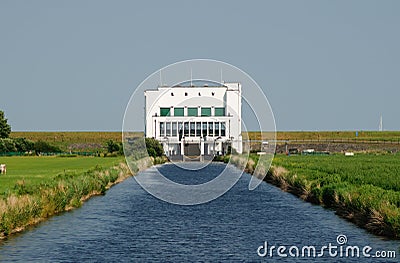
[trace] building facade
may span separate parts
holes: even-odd
[[[162,142],[165,153],[168,157],[175,156],[200,157],[216,155],[222,155],[233,149],[238,153],[242,153],[241,120],[241,83],[224,83],[214,86],[208,85],[196,86],[192,85],[188,86],[159,86],[157,89],[145,91],[145,133],[146,137],[152,137]]]

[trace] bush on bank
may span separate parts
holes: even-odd
[[[153,138],[145,138],[144,143],[143,142],[143,138],[139,137],[132,140],[124,146],[126,147],[125,151],[127,155],[135,160],[137,160],[148,156],[156,159],[164,157],[164,150],[162,144],[157,140]],[[111,140],[107,140],[106,145],[107,151],[106,156],[114,155],[115,156],[120,155],[124,155],[124,151],[122,143],[118,143]]]

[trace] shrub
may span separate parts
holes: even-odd
[[[14,140],[7,138],[3,139],[0,139],[0,152],[16,152],[17,150],[16,146],[15,145]]]
[[[148,153],[150,157],[160,157],[164,155],[164,152],[163,147],[159,141],[153,138],[145,138],[145,142],[147,150]]]
[[[19,152],[28,152],[34,150],[34,142],[31,141],[25,138],[16,138],[12,141],[14,141],[16,149]]]
[[[104,157],[117,157],[118,155],[118,153],[116,152],[112,152],[114,153],[110,153],[104,154],[103,158]]]
[[[124,151],[122,143],[122,141],[119,145],[119,149],[118,154],[120,155],[124,155]]]
[[[322,188],[322,200],[325,206],[329,208],[329,207],[333,207],[335,204],[335,188],[331,186],[327,187]]]
[[[48,143],[44,141],[40,141],[40,140],[34,143],[34,149],[37,155],[38,154],[45,152],[61,152],[60,148],[59,148]]]
[[[114,142],[113,140],[108,140],[106,144],[108,153],[110,153],[119,152],[120,150],[120,146],[119,144]]]

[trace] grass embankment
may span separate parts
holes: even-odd
[[[45,141],[53,145],[59,147],[63,151],[92,151],[90,152],[100,151],[104,149],[107,141],[111,140],[117,142],[121,142],[122,138],[122,132],[11,132],[10,137],[13,138],[25,138],[34,141]],[[141,135],[143,133],[137,133],[137,136]]]
[[[358,135],[356,138],[356,131],[295,131],[278,131],[276,134],[276,139],[284,141],[297,140],[301,141],[304,140],[318,140],[322,141],[327,140],[343,140],[376,141],[400,141],[400,131],[358,131]],[[271,138],[271,134],[258,132],[242,133],[243,139],[261,140],[265,138]]]
[[[274,159],[273,166],[266,179],[287,191],[291,192],[307,201],[334,209],[337,214],[366,229],[372,233],[393,238],[400,238],[400,168],[399,155],[357,155],[353,157],[346,157],[342,155],[334,155],[330,156],[280,156]]]
[[[81,206],[82,202],[94,195],[103,194],[109,187],[131,175],[122,157],[115,158],[74,157],[74,158],[51,157],[10,157],[8,158],[0,158],[0,163],[7,163],[8,173],[0,176],[0,238],[7,236],[13,233],[18,232],[29,226],[37,223],[52,215]],[[141,159],[136,162],[137,167],[136,172],[151,165],[151,159]]]
[[[258,155],[251,155],[247,163],[245,158],[234,157],[233,163],[241,168],[245,167],[248,172],[253,173],[257,176],[267,174],[264,180],[277,186],[283,190],[291,193],[307,201],[335,210],[338,215],[343,217],[374,234],[399,239],[400,235],[400,155],[383,155],[362,154],[352,157],[346,157],[342,155],[318,156],[291,156],[277,155],[274,159],[271,169],[267,172],[263,164],[254,172],[255,165],[258,161]]]

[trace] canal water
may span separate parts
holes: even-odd
[[[262,261],[271,262],[363,262],[399,262],[399,252],[400,242],[387,240],[374,236],[336,216],[333,212],[305,202],[266,183],[262,183],[255,191],[248,191],[249,175],[244,173],[237,184],[223,196],[206,204],[193,206],[182,206],[170,204],[157,199],[143,190],[134,179],[130,178],[107,191],[106,195],[92,198],[80,208],[51,218],[45,222],[5,241],[0,244],[0,262],[190,262],[194,261],[205,262],[258,262]],[[189,184],[201,183],[210,179],[225,168],[224,164],[214,163],[199,171],[184,171],[170,163],[157,167],[171,179]],[[320,250],[322,246],[337,246],[337,257],[331,257],[326,249],[324,259],[308,257],[305,249],[305,256],[301,258],[301,251],[306,246],[313,246]],[[377,251],[396,251],[397,258],[393,259],[364,258],[362,252],[363,246],[371,246],[370,255]],[[340,257],[340,249],[348,246],[360,246],[360,258]],[[271,246],[286,246],[286,257],[280,257],[276,250],[272,250],[272,259],[268,253],[264,258],[258,255],[257,250],[263,254],[266,241],[269,253]],[[153,168],[136,175],[152,179],[157,171]],[[345,235],[348,242],[340,247],[336,238],[340,235]],[[300,257],[297,259],[295,247],[290,250],[294,246],[299,248]],[[227,167],[235,173],[235,167]]]

